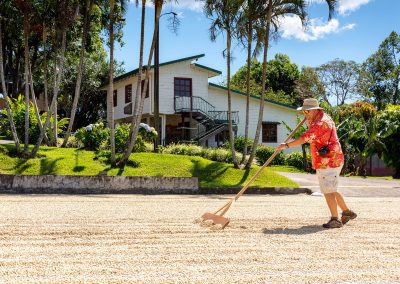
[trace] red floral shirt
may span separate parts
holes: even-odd
[[[344,163],[344,157],[339,140],[338,139],[335,125],[332,119],[326,114],[322,111],[319,111],[314,120],[309,126],[307,131],[301,136],[306,142],[310,144],[312,160],[312,167],[315,169],[336,168],[342,166]],[[321,157],[318,152],[318,149],[322,147],[327,145],[330,151],[329,154],[324,157]]]

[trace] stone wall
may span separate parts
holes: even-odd
[[[188,194],[198,193],[198,179],[195,177],[136,177],[114,176],[64,176],[42,175],[6,175],[0,174],[0,193],[23,193],[58,194],[128,194],[132,193],[141,194],[189,193]]]

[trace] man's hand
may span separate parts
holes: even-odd
[[[286,145],[288,144],[284,143],[281,143],[277,148],[277,150],[281,151],[288,148]]]

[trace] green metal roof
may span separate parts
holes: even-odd
[[[221,75],[223,73],[220,71],[206,66],[196,63],[193,64],[193,65],[199,68],[206,69],[204,70],[210,71],[217,74],[217,75]]]
[[[180,62],[192,60],[200,58],[205,56],[205,54],[200,54],[198,55],[192,56],[179,59],[162,63],[159,64],[159,66],[163,66],[172,64]],[[114,78],[113,82],[117,82],[126,78],[134,75],[138,73],[139,69],[140,68],[138,68],[131,71]],[[147,67],[147,65],[145,65],[144,64],[143,69],[144,71]],[[153,69],[155,65],[151,65],[150,68]],[[108,81],[102,86],[103,87],[108,84]]]
[[[267,99],[264,99],[265,102],[267,102],[281,106],[289,108],[296,110],[297,110],[297,108],[293,106],[285,104],[271,100]],[[229,89],[225,87],[217,84],[211,83],[209,81],[209,86],[210,86],[224,90],[228,90]],[[247,96],[247,94],[238,90],[231,89],[232,92],[245,96]],[[260,100],[260,97],[253,95],[250,94],[250,97]]]

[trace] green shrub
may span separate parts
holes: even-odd
[[[301,152],[292,152],[294,153],[290,153],[285,156],[285,163],[286,165],[296,167],[296,168],[304,170],[303,157],[303,153]],[[311,165],[311,155],[307,153],[307,163],[310,167]]]
[[[93,150],[97,150],[99,149],[101,144],[107,140],[109,136],[109,129],[104,127],[104,124],[101,122],[95,124],[91,124],[85,127],[79,128],[75,136],[77,140],[83,144],[85,148]]]
[[[276,149],[272,147],[260,145],[260,146],[257,147],[255,155],[259,164],[259,165],[263,165],[268,159],[275,151]],[[283,165],[285,161],[284,155],[281,151],[279,154],[275,156],[275,158],[271,161],[270,165]]]
[[[67,145],[66,143],[66,148],[83,148],[84,146],[82,142],[78,140],[75,136],[71,135],[68,140]],[[63,139],[62,139],[60,144],[65,140]]]
[[[131,124],[119,124],[115,129],[115,143],[116,153],[120,153],[124,152],[126,145],[126,143],[129,137],[130,130]],[[146,151],[146,147],[145,142],[142,137],[141,133],[139,133],[133,149],[133,152],[144,152]],[[109,138],[107,141],[107,145],[109,148]]]
[[[150,127],[148,132],[145,127],[142,126],[143,125],[142,122],[140,127],[139,128],[139,134],[142,138],[144,141],[148,142],[152,142],[158,137],[158,133],[157,132],[154,128],[155,127]],[[148,127],[147,125],[146,127]]]
[[[162,153],[170,154],[183,155],[187,155],[194,156],[201,155],[201,150],[202,148],[196,145],[192,144],[170,144],[162,150],[164,152]]]
[[[207,159],[214,161],[220,162],[231,163],[233,162],[232,157],[230,150],[223,148],[203,148],[203,147],[191,144],[171,144],[167,146],[159,148],[161,153],[170,154],[181,155],[196,156],[200,156]],[[240,161],[242,156],[240,153],[236,153],[236,159]]]
[[[243,136],[238,136],[234,138],[234,144],[235,150],[240,152],[243,153],[243,151],[245,144],[245,137]],[[251,151],[254,140],[249,138],[247,140],[247,153],[250,153]],[[230,150],[230,144],[228,139],[225,143],[225,148],[229,150]]]
[[[9,98],[9,102],[14,122],[19,140],[22,142],[24,141],[25,133],[25,106],[24,97],[20,94],[17,99]],[[29,143],[36,143],[38,139],[40,134],[40,130],[39,126],[38,121],[35,114],[34,107],[32,102],[30,102],[29,111]],[[12,138],[12,134],[10,125],[7,114],[6,109],[2,109],[1,113],[3,117],[0,121],[0,135],[4,135],[8,138]],[[58,119],[57,124],[58,133],[61,133],[67,126],[69,122],[69,118],[61,118],[63,119]],[[43,113],[40,117],[42,125],[46,122],[47,113]],[[53,126],[53,115],[50,119],[50,125]],[[48,128],[47,133],[48,138],[50,133]]]

